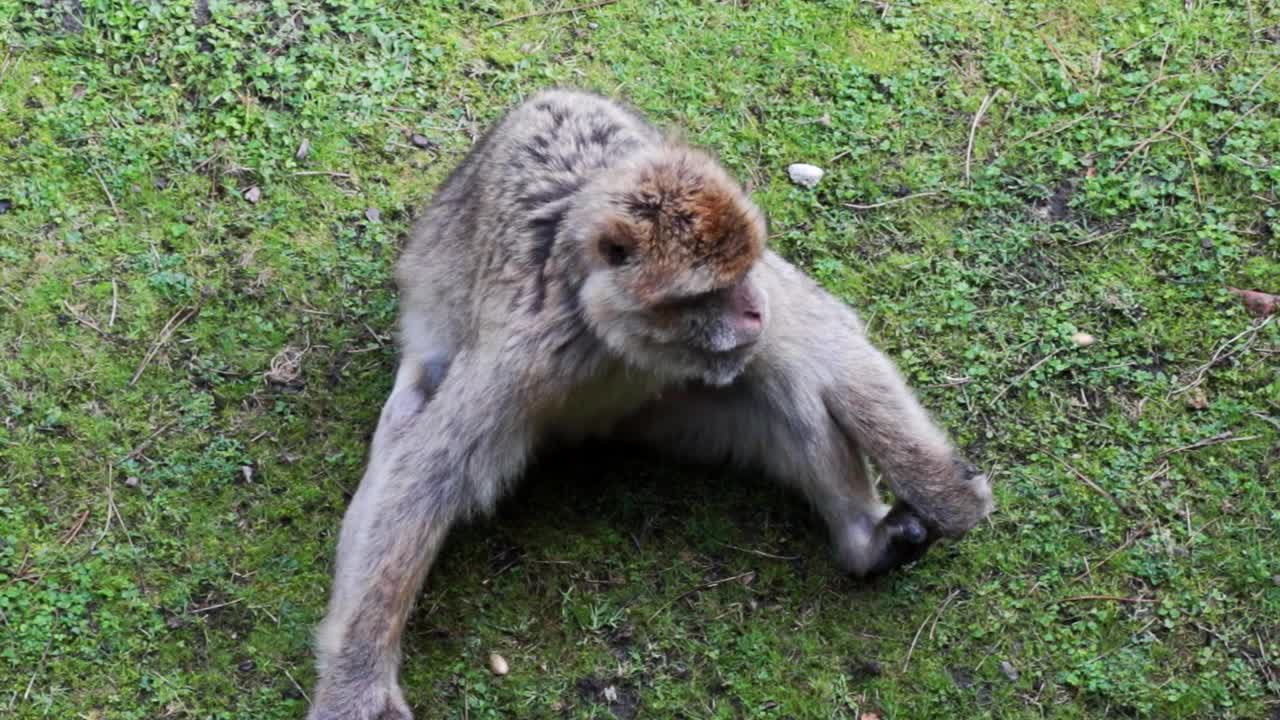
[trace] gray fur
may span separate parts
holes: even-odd
[[[856,316],[779,257],[764,250],[764,218],[714,160],[657,131],[637,115],[606,99],[577,91],[541,92],[499,121],[446,180],[414,229],[399,264],[401,364],[373,439],[364,477],[342,523],[329,611],[316,636],[319,673],[311,720],[410,718],[397,681],[400,635],[419,587],[451,526],[468,516],[489,512],[520,475],[531,452],[540,445],[611,432],[625,433],[695,460],[730,461],[761,470],[801,489],[827,521],[845,569],[860,574],[879,572],[924,551],[899,547],[927,532],[958,535],[991,510],[985,480],[967,477],[942,432],[933,425],[888,361],[867,342]],[[866,471],[862,450],[878,463],[905,506],[889,518]]]

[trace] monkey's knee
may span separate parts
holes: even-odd
[[[832,531],[837,563],[845,573],[863,577],[875,563],[879,554],[876,531],[882,511],[877,513],[861,512],[842,519],[832,527]]]
[[[401,427],[421,413],[443,382],[447,374],[452,359],[443,355],[436,355],[422,359],[405,358],[398,372],[394,388],[384,407],[383,420],[393,430]]]

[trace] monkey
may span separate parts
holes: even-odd
[[[614,433],[670,455],[705,463],[729,463],[762,473],[801,491],[827,523],[841,569],[858,577],[874,577],[916,560],[939,538],[961,536],[992,511],[994,504],[988,478],[960,456],[920,404],[892,363],[867,339],[865,326],[854,311],[780,256],[767,250],[751,275],[769,299],[769,321],[763,329],[754,356],[735,383],[722,388],[691,381],[667,390],[637,413],[623,420]],[[892,508],[882,502],[867,470],[868,455],[884,474],[897,500]]]
[[[936,537],[960,536],[991,510],[987,479],[962,462],[885,357],[869,345],[854,314],[767,248],[764,214],[712,156],[657,128],[639,113],[608,98],[575,89],[541,90],[499,118],[446,178],[412,228],[395,270],[400,296],[398,369],[373,434],[365,471],[340,525],[328,611],[316,631],[317,681],[309,720],[412,718],[398,682],[401,634],[419,588],[451,526],[492,512],[540,447],[621,432],[697,459],[726,459],[757,466],[804,491],[828,522],[844,568],[858,576],[885,573],[920,556]],[[891,510],[880,501],[866,473],[863,451],[882,469],[900,505]]]

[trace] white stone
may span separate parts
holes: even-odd
[[[811,188],[815,187],[824,175],[824,171],[820,168],[813,165],[802,163],[796,163],[788,166],[787,171],[789,176],[793,183],[807,188]]]
[[[509,667],[507,661],[500,655],[496,653],[491,653],[488,659],[489,668],[494,675],[503,676],[509,672]]]

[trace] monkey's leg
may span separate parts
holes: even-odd
[[[960,536],[991,512],[993,502],[988,480],[962,458],[916,399],[891,362],[862,336],[857,336],[844,364],[846,369],[833,386],[824,391],[823,399],[830,416],[853,445],[865,452],[879,467],[898,500],[915,510],[933,535]]]
[[[311,720],[406,720],[411,716],[397,683],[400,635],[419,588],[450,527],[462,516],[490,509],[504,488],[523,469],[530,440],[527,419],[521,414],[528,405],[502,378],[511,376],[494,363],[480,365],[463,353],[433,399],[414,414],[385,416],[376,431],[366,472],[345,516],[339,538],[334,581],[328,612],[317,634],[319,679],[310,716]]]
[[[837,562],[845,572],[861,576],[913,560],[901,551],[897,527],[883,521],[891,509],[881,499],[858,449],[830,421],[819,397],[792,391],[790,386],[758,372],[738,387],[726,389],[697,388],[667,394],[664,399],[621,425],[621,436],[639,438],[654,448],[693,461],[713,464],[727,461],[750,470],[760,472],[803,493],[825,521],[834,545]]]

